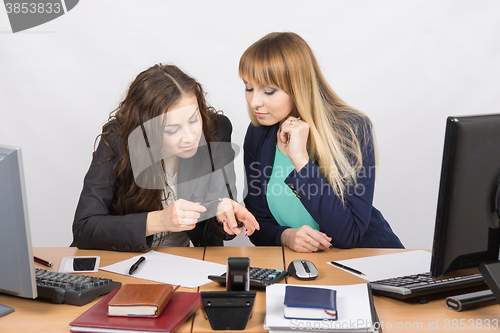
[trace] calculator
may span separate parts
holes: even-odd
[[[271,285],[280,281],[287,275],[287,272],[283,270],[279,270],[264,268],[254,267],[250,267],[249,270],[250,287],[261,289],[265,289],[266,286]],[[220,275],[209,275],[208,278],[222,285],[226,285],[226,273]]]

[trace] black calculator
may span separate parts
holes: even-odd
[[[265,289],[266,286],[271,285],[280,281],[287,275],[287,272],[283,270],[279,270],[263,268],[255,267],[250,267],[249,270],[250,287]],[[219,275],[209,275],[208,278],[222,285],[226,285],[226,273]]]

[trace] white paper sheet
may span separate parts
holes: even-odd
[[[132,276],[138,278],[175,285],[179,285],[189,288],[195,288],[210,282],[207,275],[220,275],[226,272],[226,267],[225,265],[189,258],[162,253],[153,251],[136,256],[130,259],[107,266],[99,268],[106,271],[125,275],[129,275],[129,269],[141,256],[145,257],[146,261],[142,263]]]
[[[264,328],[271,331],[291,332],[296,331],[309,332],[313,331],[318,332],[344,331],[355,332],[368,332],[373,330],[372,314],[367,286],[364,282],[363,284],[335,286],[333,285],[315,285],[310,287],[327,288],[333,289],[337,291],[336,299],[337,303],[338,320],[334,321],[285,319],[284,316],[284,300],[286,284],[276,284],[266,287],[266,315]],[[303,288],[308,286],[301,285]]]
[[[425,273],[430,271],[431,253],[423,250],[415,250],[398,253],[367,257],[338,261],[336,262],[364,273],[365,276],[359,275],[333,265],[329,261],[327,263],[338,269],[340,269],[367,280],[371,282],[374,281],[402,276]]]

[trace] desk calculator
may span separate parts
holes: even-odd
[[[266,286],[271,285],[280,281],[287,275],[287,272],[283,270],[279,270],[263,268],[255,267],[250,267],[249,275],[250,281],[250,287],[261,289],[265,289]],[[222,285],[226,285],[226,273],[219,275],[209,275],[208,278]]]

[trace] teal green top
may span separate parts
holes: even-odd
[[[309,225],[314,229],[319,230],[319,226],[312,217],[289,187],[284,181],[295,168],[288,156],[280,152],[276,145],[275,157],[271,176],[267,188],[266,195],[269,208],[273,216],[280,225],[294,228],[298,228],[304,225]]]

